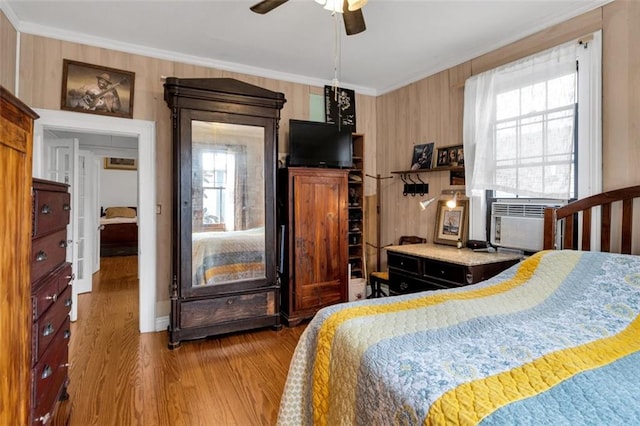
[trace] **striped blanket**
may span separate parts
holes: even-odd
[[[548,251],[538,253],[490,280],[472,286],[336,305],[321,310],[306,328],[294,353],[280,407],[278,421],[279,425],[347,425],[554,424],[640,424],[640,257],[596,252]]]
[[[233,281],[265,278],[265,239],[264,228],[254,228],[249,230],[218,232],[201,232],[192,234],[192,286],[214,285]]]

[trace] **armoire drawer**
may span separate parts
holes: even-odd
[[[233,295],[216,298],[190,301],[181,303],[181,318],[180,323],[182,328],[189,327],[207,326],[213,322],[220,323],[275,314],[275,296],[274,291],[266,291],[258,293]]]
[[[70,210],[70,193],[64,192],[34,189],[33,237],[37,238],[57,230],[65,229],[69,222]]]
[[[66,230],[64,229],[52,234],[33,240],[32,245],[31,270],[31,278],[34,283],[39,279],[54,269],[65,261],[67,240],[66,239]]]
[[[68,362],[68,336],[65,340],[65,329],[60,329],[37,364],[32,370],[32,374],[33,392],[32,396],[33,418],[35,420],[46,417],[48,412],[49,418],[53,413],[56,401],[67,378]],[[36,425],[44,422],[34,422]]]
[[[71,288],[70,285],[40,318],[33,323],[33,361],[34,365],[38,361],[57,334],[61,329],[65,329],[67,335],[69,331],[68,316],[71,305]],[[64,325],[66,322],[66,330]]]

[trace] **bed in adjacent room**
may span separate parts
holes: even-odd
[[[133,207],[114,206],[101,209],[100,226],[100,257],[137,255],[138,251],[138,234],[137,209]]]
[[[464,424],[634,424],[640,419],[640,282],[640,255],[562,249],[539,252],[491,279],[471,286],[341,304],[322,309],[306,328],[294,353],[280,407],[278,424],[345,424],[380,425],[394,424],[437,425]],[[589,237],[591,225],[591,204],[601,205],[603,229],[600,245],[608,250],[611,225],[611,211],[622,211],[620,246],[623,253],[639,249],[632,247],[633,198],[640,197],[640,186],[601,194],[549,212],[545,230],[556,231],[556,219],[568,217],[572,230],[574,211],[588,210],[579,216],[587,223],[580,233]],[[589,243],[576,244],[570,231],[565,247],[590,247]],[[556,238],[549,234],[544,241],[555,242]]]

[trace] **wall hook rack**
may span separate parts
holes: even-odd
[[[418,173],[411,173],[407,172],[401,174],[400,177],[404,184],[403,195],[406,196],[408,195],[415,196],[418,194],[422,196],[428,193],[428,183],[426,183],[420,179]],[[411,178],[411,174],[414,174],[417,182]]]

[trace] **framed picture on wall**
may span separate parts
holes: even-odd
[[[324,86],[325,110],[325,122],[333,124],[338,124],[350,127],[352,132],[356,132],[356,102],[354,90],[330,86]]]
[[[133,105],[135,73],[131,72],[64,59],[63,64],[63,75],[61,99],[61,109],[71,111],[105,115],[128,118],[133,118]]]
[[[446,200],[440,200],[438,203],[438,209],[436,213],[436,224],[434,236],[434,242],[438,244],[452,245],[456,245],[459,239],[464,247],[466,245],[467,235],[466,237],[468,218],[468,200],[457,200],[457,207],[449,208],[446,204]]]
[[[104,169],[127,170],[137,170],[137,163],[136,159],[125,158],[105,157],[104,162]]]

